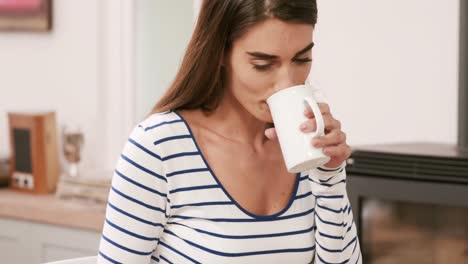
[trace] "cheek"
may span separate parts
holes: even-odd
[[[263,74],[256,72],[250,65],[246,65],[232,72],[232,84],[231,88],[234,96],[244,108],[259,119],[267,122],[271,122],[271,115],[269,111],[269,108],[265,101],[268,94],[269,89],[272,85],[271,77],[267,79]]]
[[[232,87],[234,94],[241,97],[245,100],[253,101],[264,100],[265,93],[271,85],[271,78],[267,78],[261,75],[263,74],[257,72],[253,69],[251,65],[246,65],[234,69],[232,77]]]

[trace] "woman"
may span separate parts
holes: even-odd
[[[272,94],[282,89],[304,83],[311,69],[313,41],[312,37],[317,15],[316,0],[204,0],[194,33],[174,82],[150,115],[133,130],[117,164],[113,179],[99,253],[99,261],[103,263],[307,263],[360,263],[360,249],[352,214],[345,187],[345,161],[351,153],[338,121],[333,118],[327,105],[320,104],[326,127],[326,136],[310,143],[322,148],[331,160],[322,167],[296,174],[287,173],[266,100]],[[315,130],[315,121],[309,108],[304,114],[309,118],[299,129],[307,133]]]

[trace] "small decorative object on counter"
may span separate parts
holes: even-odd
[[[8,112],[11,153],[10,164],[11,162],[10,187],[15,190],[36,193],[49,193],[54,191],[60,172],[60,167],[56,135],[56,123],[55,112]]]
[[[63,151],[64,157],[67,163],[65,166],[65,170],[64,172],[67,177],[77,177],[79,174],[79,163],[81,159],[81,153],[84,142],[84,136],[79,128],[71,128],[68,126],[64,126],[62,130],[63,147]]]

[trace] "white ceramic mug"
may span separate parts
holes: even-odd
[[[324,136],[324,121],[316,99],[314,97],[314,90],[312,86],[308,85],[297,85],[277,92],[270,96],[267,101],[273,120],[280,145],[287,169],[291,173],[295,173],[310,170],[327,163],[331,159],[323,153],[322,148],[316,148],[311,145],[313,137]],[[316,128],[315,132],[305,133],[299,130],[300,125],[308,119],[304,114],[304,111],[309,105],[315,116],[316,124]]]

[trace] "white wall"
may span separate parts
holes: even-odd
[[[86,145],[96,145],[98,141],[96,134],[91,132],[99,127],[97,110],[99,104],[98,91],[98,65],[97,61],[98,49],[97,35],[98,29],[97,3],[93,0],[86,0],[82,1],[54,1],[54,20],[53,31],[49,33],[0,33],[0,70],[1,74],[0,93],[0,155],[9,154],[7,133],[7,118],[6,111],[12,109],[49,109],[57,111],[57,116],[59,124],[77,124],[86,132]],[[95,163],[97,158],[87,159],[87,163]],[[86,156],[93,155],[91,149],[87,148]],[[83,19],[83,14],[87,15],[87,19]]]
[[[389,142],[423,141],[455,143],[457,139],[458,49],[458,24],[459,0],[388,0],[384,1],[366,0],[319,0],[319,20],[315,34],[314,63],[311,75],[320,81],[334,113],[342,122],[350,144],[355,145]]]
[[[136,7],[136,82],[137,86],[136,95],[136,120],[141,120],[147,114],[148,114],[154,105],[168,87],[174,78],[179,67],[184,53],[191,36],[194,26],[194,6],[192,1],[168,1],[138,0]]]
[[[68,0],[66,1],[54,1],[53,14],[54,23],[52,32],[40,33],[0,33],[0,156],[9,155],[9,148],[6,110],[51,109],[57,112],[58,126],[69,124],[80,126],[85,134],[85,143],[82,166],[86,169],[109,169],[113,167],[118,153],[128,134],[130,125],[126,114],[131,107],[122,98],[126,96],[125,92],[132,83],[125,78],[129,72],[122,64],[126,63],[125,49],[130,50],[124,37],[126,28],[121,23],[129,24],[124,15],[129,11],[133,11],[128,4],[130,0]],[[133,100],[130,96],[127,100]]]

